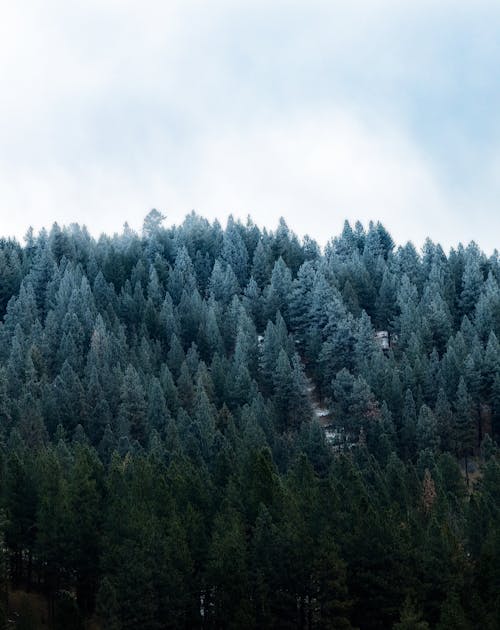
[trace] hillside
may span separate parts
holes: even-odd
[[[1,544],[0,573],[4,619],[14,609],[7,592],[33,592],[38,606],[46,600],[49,628],[77,628],[93,622],[108,630],[178,628],[421,628],[498,628],[500,616],[500,458],[496,445],[500,435],[500,261],[496,252],[488,258],[474,243],[445,252],[429,239],[420,253],[410,244],[397,247],[382,224],[349,225],[322,250],[312,239],[295,237],[283,220],[273,232],[230,219],[225,229],[192,213],[178,226],[169,226],[155,209],[147,215],[141,236],[125,226],[122,234],[94,239],[79,225],[27,234],[24,243],[0,239],[0,372]]]

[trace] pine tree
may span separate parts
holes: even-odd
[[[103,626],[110,630],[121,630],[122,626],[120,622],[119,613],[119,607],[116,589],[108,577],[104,577],[98,591],[96,607],[96,613]]]
[[[139,375],[133,366],[129,365],[124,374],[121,392],[119,412],[119,437],[128,437],[133,440],[138,440],[140,444],[145,444],[146,440],[146,405],[144,391]]]
[[[440,387],[437,398],[434,413],[436,418],[437,430],[440,440],[441,445],[444,450],[452,450],[452,445],[453,433],[452,429],[453,425],[453,416],[451,408],[443,388]]]
[[[478,257],[471,253],[467,257],[462,280],[462,291],[460,295],[460,305],[462,313],[467,315],[473,312],[479,297],[481,290],[481,286],[483,282],[483,278]]]
[[[186,361],[184,361],[181,366],[180,374],[176,384],[180,403],[185,409],[190,409],[193,401],[194,393],[192,378]]]
[[[259,240],[255,249],[253,256],[251,274],[258,286],[261,290],[268,284],[272,267],[271,258],[271,253],[268,247],[265,246],[262,240]]]
[[[428,239],[420,255],[411,244],[396,248],[388,232],[380,223],[348,225],[321,250],[311,238],[298,239],[282,219],[274,233],[230,218],[226,229],[191,212],[182,224],[165,228],[163,214],[151,211],[140,236],[125,225],[122,234],[95,238],[77,225],[28,233],[24,244],[0,238],[0,493],[0,626],[7,592],[38,590],[48,598],[50,626],[76,628],[94,622],[110,628],[350,628],[496,628],[499,610],[498,441],[500,434],[500,259],[497,252],[487,258],[475,244],[445,251]],[[312,416],[311,400],[330,409],[328,431]],[[375,330],[390,330],[392,347],[382,352],[375,339]],[[472,455],[481,469],[473,489],[465,487]],[[17,625],[34,623],[26,613]]]
[[[481,390],[485,401],[491,404],[494,384],[495,380],[500,374],[500,345],[494,332],[492,330],[488,338],[481,374]]]
[[[401,612],[400,622],[393,626],[394,630],[429,630],[429,624],[422,620],[422,614],[410,597],[407,597]]]
[[[221,256],[231,267],[238,280],[240,287],[244,287],[248,280],[248,252],[237,225],[231,216],[228,221],[227,227],[224,233]]]
[[[289,322],[289,307],[288,305],[292,288],[292,278],[290,270],[286,265],[281,256],[276,262],[272,271],[270,284],[264,294],[265,306],[268,319],[274,320],[278,310],[285,320]]]
[[[459,598],[456,593],[451,592],[448,595],[443,605],[439,622],[436,626],[437,630],[470,630],[471,626],[467,620]]]
[[[401,442],[403,450],[407,456],[411,456],[415,452],[417,421],[416,408],[413,396],[411,391],[407,390],[405,395],[401,431]]]
[[[150,383],[148,394],[147,407],[147,420],[148,426],[161,432],[164,430],[168,417],[168,411],[163,390],[162,389],[159,379],[153,377]]]
[[[247,561],[246,557],[247,552],[243,525],[238,514],[233,511],[229,511],[218,515],[215,520],[211,543],[209,548],[208,571],[208,591],[212,596],[212,600],[207,608],[212,618],[211,623],[216,627],[227,625],[231,627],[248,627],[251,617],[247,596],[248,588],[246,566]]]
[[[292,379],[292,372],[288,356],[282,348],[279,353],[273,373],[273,377],[274,395],[273,400],[277,411],[278,417],[282,424],[282,429],[288,429],[290,399],[292,395],[293,382]]]
[[[417,422],[416,431],[416,436],[418,448],[420,450],[430,449],[432,451],[437,451],[440,442],[439,437],[437,423],[435,416],[431,409],[426,405],[424,403],[420,409]]]
[[[100,539],[102,504],[100,492],[102,491],[102,467],[95,454],[86,446],[79,446],[76,450],[74,466],[68,487],[69,545],[69,557],[70,565],[76,576],[76,593],[77,601],[82,612],[90,612],[94,609],[99,573],[99,562],[101,543]]]
[[[162,224],[166,217],[162,213],[157,210],[153,208],[146,216],[143,222],[143,235],[146,239],[150,239],[157,235],[157,234],[161,228],[161,224]]]
[[[394,277],[386,267],[378,294],[375,306],[377,323],[380,328],[385,330],[393,328],[393,323],[398,315],[396,289],[396,283]]]
[[[461,377],[457,391],[455,407],[454,436],[458,454],[464,458],[467,483],[469,483],[468,468],[468,461],[476,442],[476,433],[472,402],[466,387],[465,380]]]
[[[214,301],[225,305],[229,304],[234,296],[238,294],[240,289],[238,279],[230,264],[224,261],[217,259],[214,264],[209,282],[209,292]]]

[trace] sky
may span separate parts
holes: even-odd
[[[427,235],[447,248],[474,240],[489,254],[500,244],[500,3],[480,0],[322,0],[211,0],[85,0],[26,0],[19,2],[0,0],[0,235],[22,238],[28,227],[84,223],[93,234],[120,232],[125,220],[136,230],[153,206],[167,215],[166,224],[178,224],[190,210],[224,223],[230,213],[244,221],[249,213],[258,225],[274,229],[281,215],[299,236],[307,234],[323,243],[341,231],[344,220],[381,220],[399,244],[411,240],[419,248]]]

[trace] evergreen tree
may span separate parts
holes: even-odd
[[[49,233],[29,231],[23,244],[0,238],[0,623],[7,622],[7,597],[16,603],[19,591],[29,593],[17,626],[35,624],[28,605],[35,597],[46,597],[49,626],[74,629],[96,623],[108,628],[407,628],[497,628],[500,608],[498,593],[500,557],[498,440],[500,436],[500,260],[497,252],[487,258],[474,243],[448,252],[428,239],[420,255],[411,244],[396,248],[387,230],[379,223],[348,225],[321,250],[311,238],[298,239],[282,219],[274,232],[230,218],[226,229],[191,212],[180,225],[166,227],[163,215],[154,209],[146,218],[140,237],[126,225],[121,234],[94,239],[84,228],[53,226]],[[389,330],[389,348],[381,348],[375,332]],[[472,456],[476,473],[470,482]]]
[[[119,423],[118,425],[119,437],[128,437],[141,443],[144,444],[146,440],[146,405],[144,393],[141,381],[137,372],[133,366],[129,365],[124,374],[121,392],[119,412]]]
[[[289,309],[288,304],[292,287],[292,279],[290,270],[286,265],[281,257],[275,263],[271,276],[271,281],[269,286],[265,293],[266,312],[269,320],[274,320],[278,310],[287,322],[289,319]]]
[[[232,269],[238,280],[240,287],[244,287],[248,279],[248,252],[237,225],[232,217],[230,217],[223,238],[222,257]]]
[[[416,439],[417,419],[415,402],[411,391],[407,390],[405,395],[403,412],[401,430],[401,442],[403,450],[407,456],[411,456],[414,452],[416,444]]]
[[[416,607],[409,597],[405,601],[401,614],[400,622],[392,626],[396,630],[428,630],[429,624],[422,620],[422,613]]]
[[[467,315],[473,312],[479,297],[481,290],[481,286],[483,282],[483,278],[478,257],[471,252],[467,257],[462,279],[462,291],[460,295],[460,305],[462,313]]]
[[[458,454],[464,458],[467,483],[469,483],[468,468],[468,459],[476,443],[476,436],[475,423],[473,415],[473,410],[472,401],[466,387],[465,381],[462,376],[457,390],[455,408],[454,439],[457,446]]]
[[[439,437],[437,423],[435,416],[431,409],[426,405],[422,405],[418,417],[416,429],[416,434],[418,449],[422,451],[428,449],[435,451],[439,448]]]

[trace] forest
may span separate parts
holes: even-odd
[[[282,219],[274,231],[230,218],[225,228],[191,212],[180,225],[171,225],[158,210],[150,211],[139,234],[125,224],[121,233],[94,238],[79,224],[27,233],[23,241],[0,239],[0,628],[132,630],[192,629],[493,630],[500,628],[500,265],[498,253],[488,256],[473,242],[446,252],[429,238],[419,252],[411,243],[398,247],[382,224],[348,224],[322,248],[310,237],[298,238]],[[33,601],[43,601],[42,620]]]

